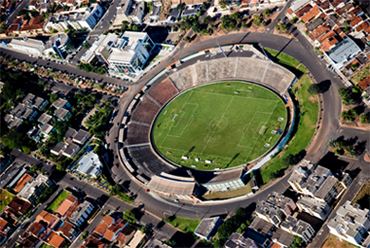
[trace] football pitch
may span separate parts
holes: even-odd
[[[285,127],[287,118],[286,108],[282,100],[272,92],[262,87],[253,84],[241,82],[222,82],[194,88],[180,95],[170,102],[161,112],[157,118],[152,131],[153,140],[156,147],[162,155],[177,164],[204,170],[212,170],[218,168],[224,169],[243,164],[254,160],[262,155],[272,148],[279,139]]]

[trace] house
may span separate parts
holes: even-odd
[[[46,228],[54,229],[52,228],[57,227],[60,222],[60,219],[56,216],[47,212],[44,209],[36,218],[36,222],[41,223],[42,220],[42,223],[46,224]]]
[[[31,177],[30,175],[26,173],[26,174],[23,175],[18,181],[14,187],[14,191],[16,192],[20,192],[23,188],[27,182],[28,182],[32,179],[32,175]]]
[[[39,135],[41,135],[46,139],[48,139],[51,133],[54,132],[55,132],[55,128],[51,125],[47,123],[43,124],[40,128],[40,132]]]
[[[356,246],[364,247],[368,247],[369,240],[365,238],[369,236],[370,222],[370,213],[369,209],[361,209],[360,204],[353,204],[348,200],[344,205],[339,207],[336,213],[336,217],[330,220],[327,225],[329,229],[330,233]]]
[[[32,16],[30,20],[23,21],[23,23],[20,29],[19,28],[19,33],[22,35],[27,35],[31,34],[34,35],[43,33],[43,28],[45,24],[45,21],[43,20],[41,15],[37,15],[39,16],[33,17]]]
[[[27,232],[37,238],[38,237],[43,233],[46,229],[44,225],[38,222],[33,222],[27,230]]]
[[[150,15],[150,22],[155,22],[159,21],[159,17],[161,9],[161,2],[159,1],[153,1],[152,3],[152,7]]]
[[[59,13],[55,13],[53,14],[52,14],[45,26],[44,28],[45,32],[50,32],[53,30],[57,30],[60,32],[64,32],[64,30],[68,29],[68,18],[70,17]]]
[[[138,2],[133,2],[131,6],[131,10],[128,16],[128,21],[129,19],[130,24],[141,25],[144,17],[145,15],[145,2],[143,1],[136,1]]]
[[[311,225],[305,221],[299,220],[292,216],[287,216],[287,217],[280,225],[281,228],[285,231],[297,236],[301,237],[302,239],[305,243],[309,243],[313,238],[315,236],[315,232]]]
[[[66,144],[64,142],[61,142],[57,143],[53,148],[52,147],[50,151],[53,155],[54,154],[58,156],[62,155],[64,148],[65,150]]]
[[[296,206],[292,199],[279,194],[275,192],[269,194],[266,200],[263,200],[257,203],[255,212],[257,216],[277,226],[286,218],[284,217],[291,215],[296,208]]]
[[[16,196],[15,196],[9,204],[8,203],[8,208],[9,208],[15,213],[19,216],[17,217],[22,217],[30,208],[31,207],[31,203],[20,198]],[[5,210],[4,211],[5,213]]]
[[[48,113],[44,113],[38,118],[38,122],[39,122],[43,124],[45,124],[49,122],[52,118],[52,116],[47,114]]]
[[[307,196],[303,196],[299,198],[299,199],[296,203],[297,206],[300,210],[305,212],[315,217],[324,221],[329,215],[331,213],[331,209],[328,203]]]
[[[361,50],[358,46],[352,39],[347,36],[345,36],[343,40],[335,45],[336,46],[325,53],[324,53],[327,58],[331,62],[335,69],[340,70],[348,64],[351,60],[353,58],[358,54],[362,51]]]
[[[294,242],[294,235],[288,232],[287,232],[280,228],[278,228],[273,234],[271,238],[273,242],[274,242],[282,246],[283,247],[290,247]]]
[[[169,22],[173,22],[179,19],[181,15],[181,11],[178,9],[176,4],[173,4],[171,7],[169,15],[167,18],[168,23]]]
[[[257,217],[256,216],[250,225],[249,228],[250,228],[258,232],[267,236],[271,236],[273,232],[274,228],[274,225],[269,222],[268,222],[261,218]]]
[[[30,93],[28,93],[26,97],[23,99],[22,103],[26,106],[30,108],[35,108],[39,110],[39,111],[43,111],[44,108],[48,105],[49,101],[44,99],[40,97],[36,97],[34,94]]]
[[[370,85],[370,76],[367,76],[367,77],[358,83],[358,84],[361,88],[363,90],[367,89]]]
[[[93,233],[99,236],[99,237],[103,237],[104,235],[104,234],[108,228],[110,226],[115,223],[115,220],[111,217],[107,215],[103,217],[103,218],[93,231]]]
[[[259,247],[265,248],[269,247],[270,243],[269,238],[264,235],[250,228],[246,228],[248,229],[244,232],[243,237],[247,239],[248,238],[254,241],[258,246]]]
[[[80,144],[80,145],[84,145],[86,141],[90,138],[90,136],[87,131],[86,131],[82,129],[80,129],[77,133],[76,132],[72,138],[74,142]]]
[[[237,233],[233,233],[230,237],[228,241],[224,244],[224,248],[258,248],[258,247],[255,241],[249,238],[244,238],[241,234]]]
[[[72,206],[73,205],[77,202],[77,198],[76,197],[72,195],[68,195],[66,198],[58,208],[55,212],[58,216],[63,217],[65,216],[68,211]]]
[[[121,231],[122,230],[127,226],[130,224],[125,220],[121,219],[120,219],[118,220],[108,227],[103,236],[103,240],[104,239],[110,242],[114,242],[118,239],[117,238]]]
[[[82,158],[78,164],[78,166],[77,171],[90,177],[95,178],[100,174],[102,173],[103,165],[100,161],[99,157],[95,152],[91,151],[91,152],[87,154]]]
[[[69,109],[71,105],[70,104],[67,100],[60,98],[59,99],[55,101],[52,105],[54,107],[58,110],[62,108]]]
[[[181,15],[183,19],[185,17],[197,15],[198,12],[200,12],[203,4],[192,4],[190,5],[186,5],[184,10]]]
[[[79,247],[80,248],[87,248],[91,247],[98,248],[104,248],[108,247],[108,244],[104,243],[98,239],[94,237],[93,236],[92,234],[85,242],[84,244]]]
[[[221,218],[219,217],[214,217],[212,218],[208,218],[202,219],[202,220],[197,227],[194,232],[195,235],[203,239],[208,240],[216,233],[218,228],[222,223],[223,222]]]
[[[76,239],[79,234],[79,233],[71,223],[67,222],[63,222],[55,232],[66,239],[70,242],[72,242]]]
[[[116,239],[118,243],[116,244],[120,247],[124,246],[129,243],[134,236],[136,231],[136,229],[129,225],[127,225],[123,230],[119,232],[117,237]]]
[[[66,156],[67,157],[72,158],[80,151],[80,147],[78,145],[71,143],[62,150],[62,155]]]
[[[9,26],[7,30],[8,35],[12,35],[14,36],[19,34],[19,31],[22,25],[23,21],[23,17],[16,17],[13,21]]]
[[[41,195],[45,189],[49,187],[53,187],[55,184],[47,177],[43,175],[39,174],[36,178],[32,178],[31,180],[27,182],[20,192],[18,193],[18,197],[22,198],[29,201],[33,204],[35,205],[37,200]]]
[[[88,220],[88,219],[92,212],[95,208],[93,204],[87,201],[82,202],[84,203],[79,204],[77,208],[75,209],[71,209],[75,211],[68,210],[72,213],[70,213],[69,222],[73,224],[78,227],[79,227]]]
[[[55,116],[59,118],[58,119],[63,121],[67,119],[73,115],[69,112],[69,110],[62,108],[58,108],[60,109],[57,109],[54,113]]]
[[[59,248],[63,247],[67,244],[67,240],[62,236],[53,231],[45,238],[44,242],[50,245],[55,248]]]

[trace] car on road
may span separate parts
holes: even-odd
[[[117,142],[118,141],[118,137],[115,137],[114,140],[114,142]]]
[[[148,193],[150,192],[150,189],[146,189],[145,192]]]
[[[118,164],[114,164],[115,167],[118,168]]]
[[[180,201],[177,199],[175,199],[174,202],[177,203]]]

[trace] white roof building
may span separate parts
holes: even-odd
[[[9,46],[15,49],[24,53],[40,56],[42,55],[45,49],[44,43],[41,41],[33,39],[30,39],[25,37],[25,38],[18,40],[20,39],[12,39],[10,43],[9,42]]]
[[[86,175],[88,175],[94,178],[96,177],[102,172],[103,164],[100,162],[99,157],[95,152],[90,152],[81,159],[79,163],[79,168],[78,166],[77,171]]]

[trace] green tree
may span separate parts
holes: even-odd
[[[320,93],[321,91],[319,85],[315,84],[311,84],[307,89],[307,92],[312,95],[316,95]]]
[[[177,6],[177,10],[178,8],[181,12],[182,11],[186,8],[185,7],[183,4],[178,4]]]
[[[58,94],[54,93],[55,94],[51,94],[49,98],[50,103],[54,103],[59,97]]]
[[[220,0],[219,3],[219,4],[222,9],[227,8],[225,7],[230,5],[230,3],[226,0]]]
[[[0,31],[1,33],[5,33],[7,30],[7,25],[4,23],[2,23],[0,27]]]
[[[364,113],[360,115],[360,122],[364,124],[366,124],[370,123],[370,113]]]
[[[266,17],[270,16],[270,10],[269,9],[265,9],[263,13],[264,16]]]

